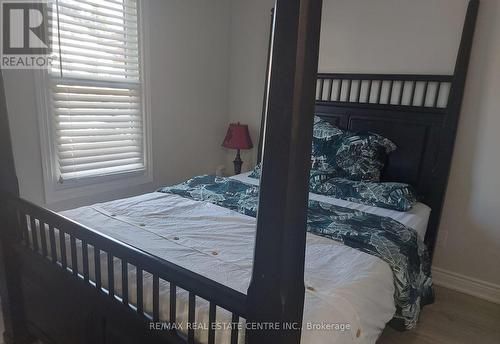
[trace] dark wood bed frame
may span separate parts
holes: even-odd
[[[3,87],[0,91],[0,156],[2,163],[0,169],[0,227],[0,287],[5,324],[4,340],[8,344],[31,343],[37,338],[49,343],[194,343],[194,330],[188,330],[187,338],[176,331],[150,331],[150,322],[159,320],[159,285],[161,280],[170,282],[170,319],[175,322],[176,289],[180,288],[189,292],[188,320],[194,321],[196,296],[210,301],[210,322],[214,322],[217,306],[232,312],[235,324],[241,317],[251,322],[301,323],[304,297],[304,273],[306,208],[308,195],[309,160],[313,120],[314,105],[316,97],[315,113],[343,128],[375,131],[393,140],[400,147],[391,157],[384,175],[384,180],[397,180],[412,183],[423,196],[423,201],[433,209],[426,237],[429,248],[433,251],[448,176],[469,61],[479,0],[470,0],[454,75],[423,75],[317,74],[321,9],[321,0],[278,0],[273,29],[269,83],[266,87],[265,108],[261,144],[263,168],[252,281],[246,295],[79,224],[20,198],[12,151]],[[92,246],[96,262],[100,260],[99,252],[106,252],[108,268],[113,273],[113,256],[122,261],[123,298],[116,296],[111,272],[107,290],[102,287],[100,264],[95,264],[96,278],[90,281],[88,255]],[[300,329],[292,328],[271,331],[259,330],[246,331],[246,343],[300,343]],[[142,276],[146,271],[153,277],[153,310],[151,314],[144,313]],[[137,305],[128,303],[128,265],[136,266],[137,272]],[[67,262],[64,254],[58,259],[54,248],[57,240],[69,254],[72,263]],[[71,268],[78,259],[76,245],[82,245],[82,271]],[[238,331],[235,327],[231,334],[231,343],[237,343]],[[210,329],[208,343],[215,343],[215,331]],[[28,232],[28,222],[35,231]]]

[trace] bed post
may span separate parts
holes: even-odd
[[[322,0],[277,0],[275,11],[275,25],[269,88],[268,113],[266,123],[262,173],[253,270],[252,278],[248,292],[248,322],[252,325],[267,323],[279,324],[279,330],[263,329],[248,331],[248,340],[250,344],[260,343],[300,343],[304,296],[304,269],[310,151],[312,136],[313,116],[308,115],[314,112],[316,79],[319,51],[319,41],[322,4]]]
[[[267,103],[269,95],[268,96],[269,87],[269,77],[271,57],[271,52],[273,39],[274,23],[274,14],[275,10],[273,7],[271,10],[271,16],[269,37],[266,63],[266,67],[265,82],[263,102],[262,106],[261,125],[260,127],[258,147],[257,164],[261,163],[263,152],[262,153],[263,146],[264,134],[266,117],[267,109],[268,104]]]
[[[457,58],[446,111],[445,121],[443,127],[439,153],[438,154],[436,171],[440,171],[434,181],[437,191],[435,194],[440,196],[440,201],[435,203],[440,204],[439,209],[433,209],[428,228],[435,229],[439,226],[451,165],[456,136],[463,99],[474,36],[480,0],[470,0],[469,2]],[[433,257],[437,236],[437,230],[430,230],[426,238],[426,241]]]
[[[12,235],[11,226],[15,225],[15,215],[10,212],[6,208],[4,195],[8,194],[19,196],[18,182],[15,171],[8,120],[2,73],[0,71],[0,160],[2,163],[0,165],[0,293],[5,330],[3,336],[5,344],[18,344],[31,343],[34,339],[28,334],[25,318],[22,296],[20,276],[17,272],[17,265],[15,261],[15,255],[11,247],[8,242]]]

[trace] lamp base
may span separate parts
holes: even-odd
[[[234,161],[233,160],[234,167],[234,171],[235,175],[237,175],[241,173],[241,170],[243,162],[241,159],[240,152],[239,148],[237,151],[237,154]]]

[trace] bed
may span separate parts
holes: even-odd
[[[255,219],[210,203],[191,200],[179,196],[155,192],[135,197],[80,208],[63,212],[62,215],[140,249],[243,293],[247,290],[251,276],[253,251],[255,244]],[[304,315],[304,322],[310,326],[325,324],[349,325],[350,329],[338,330],[305,330],[302,335],[302,343],[374,343],[395,312],[393,276],[389,266],[378,258],[345,246],[330,239],[310,234],[307,239],[305,280],[306,284],[306,297]],[[310,194],[311,199],[392,218],[415,229],[423,240],[431,209],[419,202],[410,212],[401,212],[363,205],[319,195]],[[160,294],[160,321],[168,322],[170,318],[168,297],[170,290],[167,282],[161,281],[159,286]],[[187,325],[188,293],[177,291],[177,323]],[[208,324],[208,303],[198,302],[196,310],[196,323]],[[120,261],[116,258],[114,288],[117,296],[122,297]],[[203,325],[195,331],[195,341],[206,342],[209,334]],[[257,186],[259,181],[248,177],[249,172],[231,178]],[[230,331],[217,331],[217,342],[230,343]],[[128,288],[130,304],[136,305],[136,286],[131,282]],[[152,299],[145,294],[144,309],[149,315],[153,313]],[[107,277],[106,256],[101,252],[101,273]],[[218,321],[227,323],[231,321],[230,314],[222,312],[217,317]],[[83,270],[81,245],[77,242],[79,271]],[[150,276],[144,278],[144,290],[152,290],[152,281]],[[90,258],[90,281],[95,281],[94,261]],[[135,269],[130,268],[128,274],[131,281],[136,280]],[[103,288],[108,288],[107,278],[103,279]],[[60,256],[60,247],[56,242],[58,258]],[[186,328],[180,325],[179,329],[187,334]],[[72,260],[67,252],[67,262]],[[243,334],[238,341],[243,342]]]
[[[424,239],[431,253],[434,248],[466,77],[478,5],[476,0],[470,2],[454,75],[417,75],[321,73],[316,76],[320,1],[284,1],[280,13],[275,16],[270,73],[264,104],[259,160],[263,162],[258,219],[206,202],[202,202],[170,193],[155,193],[72,210],[58,214],[19,198],[8,131],[4,136],[2,178],[1,286],[7,343],[30,343],[35,338],[57,343],[243,343],[327,343],[373,343],[387,322],[393,318],[395,309],[393,272],[385,262],[376,257],[313,234],[305,234],[307,187],[302,183],[308,170],[312,117],[302,113],[313,113],[337,127],[350,130],[375,132],[394,141],[400,149],[390,157],[382,177],[383,181],[404,182],[416,187],[423,200],[409,213],[403,214],[313,195],[316,200],[403,223]],[[288,323],[306,325],[326,322],[337,324],[338,330],[287,328],[245,328],[237,324]],[[219,322],[232,324],[225,328],[175,328],[178,322],[213,324]],[[230,180],[252,187],[256,182],[244,174]],[[299,12],[306,18],[300,22],[301,30],[291,30],[298,22]],[[302,92],[295,92],[294,85],[303,85]],[[290,53],[290,46],[304,54]],[[312,97],[315,85],[315,111]]]
[[[255,245],[255,218],[206,202],[195,201],[176,195],[154,192],[134,197],[64,211],[62,215],[123,242],[187,269],[242,293],[247,290],[251,278],[253,249]],[[393,274],[388,264],[379,258],[341,244],[333,240],[309,233],[307,239],[305,276],[306,294],[304,317],[305,329],[302,334],[302,343],[374,343],[395,312]],[[311,193],[310,199],[393,219],[415,230],[423,242],[431,208],[418,202],[408,213],[369,206]],[[195,342],[203,343],[208,341],[209,303],[197,300],[194,321],[200,325],[194,331]],[[176,326],[182,334],[187,335],[189,293],[177,289]],[[167,324],[170,320],[170,284],[160,279],[158,320]],[[231,343],[231,333],[228,325],[231,321],[231,314],[220,309],[216,317],[221,329],[216,332],[216,343]],[[41,241],[41,228],[37,225],[35,237],[29,224],[29,246],[34,247],[33,240],[37,240],[38,253],[42,254],[42,246],[46,246],[48,252],[52,250],[48,228],[44,229],[45,245]],[[137,307],[136,269],[128,266],[128,299],[132,307]],[[115,257],[113,264],[114,277],[113,282],[114,294],[119,298],[123,298],[121,261]],[[100,252],[100,272],[103,277],[102,287],[109,291],[108,264],[105,252]],[[96,283],[94,252],[87,253],[89,270],[88,283]],[[150,293],[144,293],[143,306],[145,314],[153,314],[153,301]],[[78,271],[83,271],[83,253],[81,241],[76,241]],[[249,172],[231,178],[252,185],[258,185],[258,180],[249,177]],[[143,277],[143,290],[153,290],[152,274],[145,273]],[[55,241],[56,262],[61,264],[61,241]],[[71,253],[65,249],[67,268],[73,270]],[[244,330],[239,335],[238,343],[244,342]],[[66,248],[72,244],[68,236],[65,240]],[[326,328],[337,325],[338,329]]]

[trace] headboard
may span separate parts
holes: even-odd
[[[392,140],[399,148],[390,155],[382,177],[383,181],[398,181],[413,185],[422,197],[422,202],[430,206],[432,210],[425,241],[432,255],[435,247],[439,222],[447,184],[462,101],[478,9],[479,0],[470,0],[455,68],[453,75],[379,74],[319,73],[317,77],[317,89],[315,114],[340,128],[355,131],[368,131],[377,133]],[[266,110],[265,99],[261,134],[264,127]],[[259,162],[262,149],[262,141],[259,145]]]
[[[343,129],[365,132],[373,132],[388,138],[396,144],[398,149],[390,155],[381,180],[403,182],[413,185],[422,197],[422,201],[433,209],[432,215],[437,214],[436,209],[440,209],[450,164],[444,162],[450,160],[452,150],[448,146],[453,143],[442,141],[443,132],[452,128],[445,128],[450,91],[454,76],[428,75],[348,74],[319,74],[316,101],[316,115]],[[427,242],[431,242],[432,229],[428,228]]]
[[[337,127],[354,131],[373,132],[388,138],[396,144],[398,149],[390,155],[382,177],[383,181],[396,181],[408,183],[416,187],[422,195],[425,202],[432,193],[429,183],[439,172],[438,162],[440,139],[446,116],[446,104],[449,97],[449,86],[453,80],[452,76],[394,75],[319,74],[316,108],[316,115],[330,122]]]

